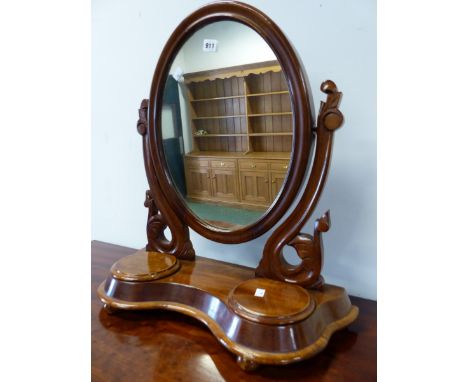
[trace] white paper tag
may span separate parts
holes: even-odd
[[[217,47],[218,41],[214,39],[204,39],[203,44],[203,51],[206,52],[215,52],[217,51]]]
[[[264,297],[265,293],[265,289],[257,288],[254,295],[256,297]]]

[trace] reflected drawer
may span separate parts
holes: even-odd
[[[288,169],[289,163],[287,162],[272,162],[271,165],[271,170],[280,171],[287,171]]]
[[[211,167],[216,168],[235,168],[236,166],[236,162],[231,160],[212,160],[211,163]]]
[[[204,167],[208,167],[209,165],[209,161],[206,159],[197,159],[189,158],[191,159],[186,159],[186,163],[187,167],[193,168]]]
[[[268,163],[264,162],[260,162],[247,160],[241,160],[243,161],[239,161],[239,167],[242,169],[249,169],[264,170],[268,170]]]

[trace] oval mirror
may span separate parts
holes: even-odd
[[[187,224],[204,236],[217,241],[230,243],[246,241],[260,235],[277,222],[294,200],[302,180],[309,157],[311,141],[311,110],[299,63],[290,45],[277,27],[257,13],[244,20],[242,15],[219,16],[214,12],[208,15],[192,15],[179,26],[167,44],[156,69],[150,103],[150,113],[154,118],[155,157],[165,175],[157,177],[171,206]]]
[[[293,128],[291,101],[286,80],[274,53],[265,41],[252,29],[238,22],[230,21],[219,21],[206,26],[195,33],[182,45],[173,61],[165,86],[161,120],[164,154],[173,183],[189,208],[201,219],[214,226],[231,230],[254,223],[260,219],[274,202],[283,186],[289,166],[292,148]]]

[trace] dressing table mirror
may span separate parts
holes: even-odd
[[[251,370],[262,364],[287,364],[309,358],[325,348],[331,335],[356,319],[359,310],[352,305],[344,288],[326,284],[321,274],[323,259],[322,234],[330,228],[329,210],[314,222],[312,233],[301,232],[313,213],[323,189],[330,163],[334,131],[342,125],[343,117],[338,108],[342,94],[330,79],[321,84],[324,99],[316,118],[308,82],[297,55],[286,37],[270,18],[252,6],[237,2],[218,2],[204,6],[184,19],[172,34],[162,52],[155,71],[149,97],[141,102],[137,129],[143,139],[143,154],[149,186],[144,204],[148,210],[146,248],[117,261],[112,267],[107,278],[99,287],[98,294],[109,314],[121,310],[168,309],[191,316],[203,322],[226,349],[235,354],[242,369]],[[248,242],[264,234],[265,244],[257,269],[253,269],[205,258],[191,244],[189,227],[207,240],[233,245]],[[288,262],[284,255],[287,245],[296,251],[297,257],[295,264]]]

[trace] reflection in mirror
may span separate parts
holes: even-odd
[[[173,61],[165,86],[161,119],[164,153],[173,182],[193,213],[210,224],[218,227],[232,230],[256,222],[265,213],[275,200],[285,180],[291,156],[293,128],[291,103],[286,80],[275,55],[266,42],[255,31],[240,23],[231,21],[220,21],[208,25],[196,32],[185,42]]]

